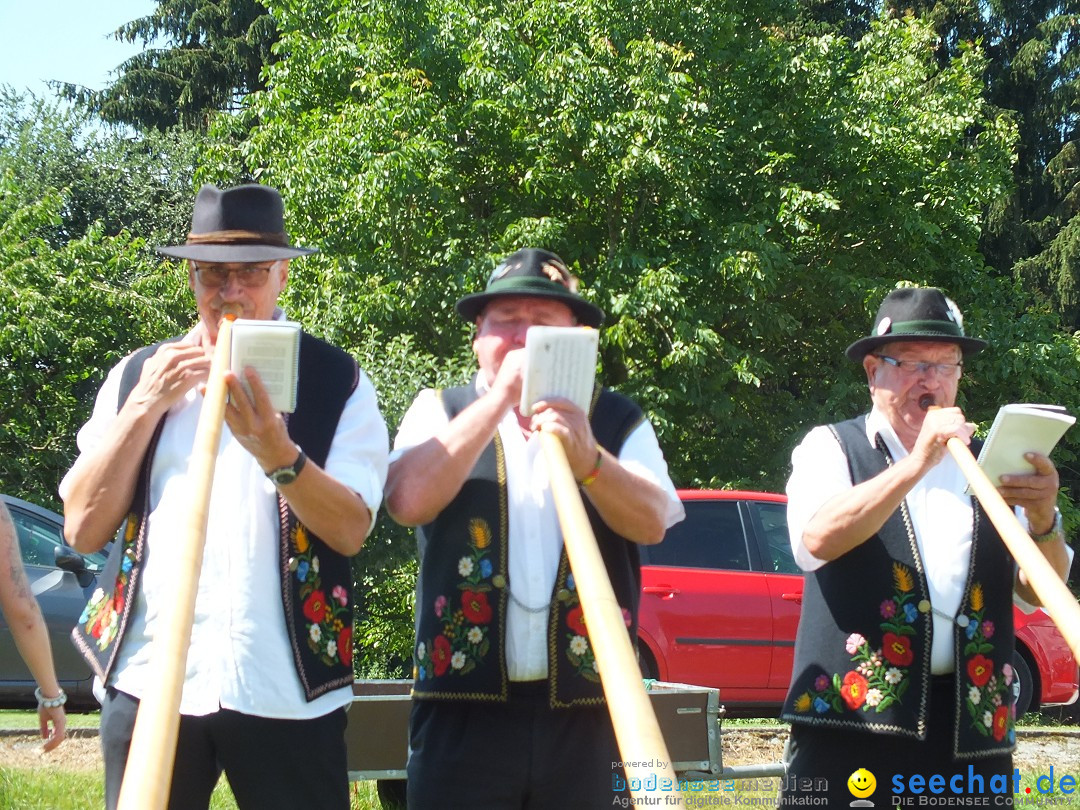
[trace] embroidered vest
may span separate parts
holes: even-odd
[[[279,570],[284,618],[297,673],[308,701],[352,683],[352,574],[349,559],[331,549],[299,522],[282,495],[278,492],[279,536]],[[154,432],[142,462],[129,515],[122,524],[96,590],[71,634],[74,642],[102,683],[106,683],[121,646],[140,584],[142,567],[145,559],[151,465],[164,423],[164,417]],[[289,435],[317,465],[324,467],[342,411],[359,380],[359,367],[347,353],[305,333],[301,339],[297,409],[286,417]],[[135,351],[122,375],[117,407],[118,411],[137,382],[144,363],[163,343]]]
[[[413,695],[418,698],[506,702],[508,698],[508,675],[505,656],[506,613],[509,595],[508,564],[509,551],[506,470],[502,444],[496,432],[454,500],[430,523],[417,529],[420,562],[416,604]],[[548,672],[549,702],[552,707],[603,705],[604,698],[573,577],[563,548],[548,613]],[[586,497],[585,506],[618,603],[629,618],[630,639],[636,639],[641,576],[637,545],[612,532]],[[645,419],[640,409],[630,399],[611,391],[598,389],[590,410],[590,422],[597,441],[616,457],[626,437]],[[451,419],[478,398],[474,384],[439,392],[447,415]]]
[[[791,722],[906,736],[921,740],[926,739],[929,704],[932,612],[925,572],[905,501],[871,539],[806,575],[792,683],[780,717]],[[1014,570],[1010,555],[978,503],[972,497],[973,535],[968,575],[960,608],[954,619],[956,712],[953,725],[953,756],[958,759],[972,759],[1000,754],[1013,748],[1015,739],[1011,688],[1013,649],[1012,595]],[[830,426],[846,454],[853,484],[870,480],[894,462],[879,435],[873,447],[866,440],[865,416]]]

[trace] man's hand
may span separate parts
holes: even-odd
[[[932,408],[927,411],[922,426],[911,455],[920,462],[924,470],[928,470],[940,462],[946,451],[946,442],[955,436],[968,445],[975,429],[975,425],[967,421],[962,411],[957,406],[947,408]]]
[[[1013,474],[1001,476],[1001,481],[998,488],[1003,498],[1009,505],[1023,507],[1031,530],[1035,534],[1044,534],[1052,528],[1055,518],[1055,510],[1059,486],[1059,477],[1054,465],[1047,456],[1036,453],[1026,453],[1025,458],[1035,466],[1035,472],[1030,474]]]
[[[585,412],[569,399],[555,397],[535,403],[530,426],[533,431],[546,430],[557,436],[563,444],[574,479],[581,482],[593,469],[597,460],[597,443]]]
[[[488,395],[493,395],[499,402],[508,403],[510,407],[517,407],[520,401],[523,381],[523,368],[526,356],[525,349],[516,349],[506,353],[502,361],[495,379],[491,381]]]
[[[252,367],[246,367],[243,372],[252,393],[250,397],[236,374],[230,371],[225,373],[225,380],[229,393],[229,399],[225,411],[225,420],[237,441],[256,459],[265,472],[294,463],[297,455],[297,447],[290,438],[282,415],[272,407],[269,395],[256,370]]]
[[[205,384],[209,376],[211,357],[202,345],[183,342],[162,345],[144,364],[138,382],[132,390],[126,403],[143,407],[156,413],[164,413],[186,395],[195,386]]]

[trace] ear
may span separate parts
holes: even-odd
[[[872,387],[874,384],[874,376],[881,361],[868,352],[863,358],[862,362],[867,379],[868,384]]]
[[[188,265],[189,281],[189,287],[194,293],[195,289],[196,280],[195,277],[195,263],[191,260],[186,261]]]
[[[280,269],[275,268],[274,272],[280,272],[280,279],[279,288],[283,289],[287,286],[289,274],[289,269],[290,263],[289,259],[279,259]]]

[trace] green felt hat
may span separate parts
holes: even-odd
[[[986,341],[966,336],[963,327],[963,318],[956,304],[938,288],[905,288],[891,291],[880,304],[871,335],[860,339],[848,346],[845,353],[852,360],[859,361],[878,346],[890,343],[926,341],[952,343],[958,345],[965,357],[976,354],[988,345]]]
[[[527,297],[548,299],[562,302],[571,309],[580,324],[599,329],[605,315],[600,308],[582,298],[576,291],[576,279],[571,275],[564,262],[555,254],[541,249],[526,248],[517,251],[502,261],[492,273],[483,292],[466,295],[456,302],[455,309],[460,316],[469,321],[474,321],[491,300],[501,297]]]

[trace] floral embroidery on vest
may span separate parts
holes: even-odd
[[[300,583],[299,596],[303,601],[302,609],[308,634],[307,640],[309,648],[329,667],[339,662],[351,667],[352,651],[352,611],[350,606],[348,589],[340,585],[334,587],[328,600],[322,585],[320,574],[320,561],[308,537],[308,529],[298,522],[291,532],[291,542],[296,553],[289,561],[289,568]]]
[[[566,655],[578,675],[592,682],[599,682],[599,675],[596,660],[590,644],[582,607],[576,589],[573,575],[569,574],[566,579],[567,597],[565,607],[569,608],[565,620],[569,631],[564,637],[567,642]]]
[[[416,647],[416,676],[422,680],[444,675],[448,670],[453,674],[463,675],[475,669],[490,650],[490,624],[493,617],[493,608],[487,595],[492,591],[493,567],[489,556],[492,534],[489,524],[479,517],[469,520],[469,541],[470,551],[459,559],[458,564],[460,600],[457,605],[451,605],[451,600],[446,595],[439,595],[431,606],[442,625],[442,632],[430,642],[420,641]]]
[[[802,712],[814,711],[822,715],[831,710],[838,713],[857,710],[881,712],[894,703],[898,703],[910,684],[908,668],[913,661],[912,638],[916,633],[913,623],[920,611],[913,601],[914,579],[909,567],[893,562],[894,595],[880,603],[880,613],[884,620],[879,626],[883,633],[880,647],[872,650],[867,639],[859,633],[853,633],[846,639],[845,648],[855,666],[845,674],[818,675],[812,688],[795,699],[795,711]]]
[[[992,621],[984,619],[985,607],[981,583],[975,583],[970,592],[971,615],[961,616],[967,621],[964,631],[968,640],[962,653],[965,658],[965,682],[968,686],[964,701],[974,729],[983,736],[992,736],[997,742],[1007,737],[1011,744],[1015,738],[1015,722],[1011,691],[1014,674],[1012,666],[1008,663],[1003,664],[1001,674],[994,674],[994,662],[986,655],[993,652],[994,646],[989,640],[994,636],[995,628]]]
[[[139,524],[136,514],[130,514],[127,519],[124,534],[121,564],[112,593],[107,597],[102,587],[97,588],[79,618],[79,623],[84,625],[86,632],[95,639],[99,650],[105,650],[115,638],[119,627],[119,617],[123,611],[127,596],[127,587],[135,560],[135,540]]]

